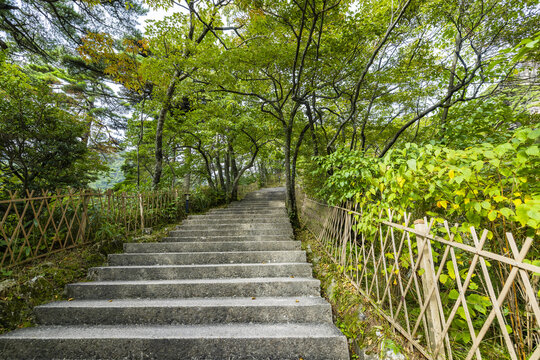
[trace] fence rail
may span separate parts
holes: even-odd
[[[82,245],[94,239],[97,234],[103,234],[104,228],[113,226],[121,229],[126,236],[146,227],[151,227],[164,222],[178,220],[184,213],[184,197],[176,190],[132,194],[107,192],[72,191],[51,193],[47,192],[28,192],[23,198],[17,193],[10,193],[9,199],[0,200],[0,268],[5,268],[31,261],[49,254]]]
[[[380,215],[374,232],[359,231],[362,212],[350,204],[345,207],[329,206],[310,199],[300,192],[298,197],[301,219],[354,286],[378,308],[386,319],[421,353],[428,359],[524,359],[540,360],[540,312],[538,294],[540,267],[533,265],[528,256],[533,243],[532,237],[518,242],[510,232],[506,234],[508,253],[498,254],[487,250],[488,230],[478,233],[473,227],[467,234],[461,233],[457,242],[458,227],[450,227],[446,221],[441,223],[425,218],[414,221],[409,213],[401,215],[390,210]]]

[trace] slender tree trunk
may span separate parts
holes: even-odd
[[[228,147],[227,150],[225,157],[224,165],[225,181],[225,187],[226,201],[229,202],[231,189],[231,185],[230,166],[230,147]]]
[[[315,119],[310,106],[307,102],[306,105],[306,112],[307,114],[310,127],[310,131],[313,144],[313,153],[314,157],[319,155],[318,142],[316,135],[315,129],[314,127]],[[315,102],[313,94],[312,104],[316,103]]]
[[[297,211],[295,195],[295,178],[294,173],[295,169],[292,169],[291,158],[291,146],[292,128],[285,128],[285,140],[283,148],[284,156],[285,160],[286,194],[286,204],[289,217],[291,222],[294,226],[298,226],[299,222]]]
[[[229,144],[230,148],[230,156],[231,174],[232,179],[237,179],[238,175],[238,170],[236,161],[234,151],[231,144]],[[231,191],[230,201],[237,201],[238,199],[238,181],[233,181]]]
[[[186,194],[190,192],[191,178],[191,149],[186,147],[184,155],[187,167],[187,171],[184,176],[183,185],[183,193]]]
[[[154,170],[153,181],[153,187],[155,190],[158,189],[161,178],[163,165],[163,149],[162,145],[163,141],[163,131],[165,119],[169,111],[171,106],[171,102],[173,97],[176,85],[177,80],[180,75],[180,71],[176,70],[170,83],[166,93],[165,101],[164,101],[157,120],[155,143],[155,158],[156,162]]]
[[[219,152],[216,154],[215,163],[215,164],[217,171],[218,174],[220,187],[222,192],[225,193],[226,193],[226,187],[224,178],[223,173],[223,166],[222,168]]]
[[[461,37],[459,31],[456,36],[456,47],[451,68],[451,72],[449,77],[448,92],[450,94],[454,86],[455,74],[456,69],[458,60],[458,54],[460,50],[461,46]],[[447,120],[449,109],[451,102],[451,96],[444,105],[440,120],[441,126],[441,139],[443,139],[446,134],[447,130]]]

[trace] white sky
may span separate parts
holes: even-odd
[[[150,9],[147,15],[143,16],[139,18],[139,24],[138,29],[140,29],[144,34],[144,30],[146,25],[146,20],[160,20],[167,16],[171,15],[176,12],[181,12],[185,10],[180,7],[175,5],[175,6],[169,9],[170,10],[165,10],[161,9],[157,10]]]

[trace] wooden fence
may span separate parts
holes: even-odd
[[[24,263],[49,254],[82,245],[100,237],[105,238],[112,232],[122,232],[127,236],[143,228],[181,219],[184,214],[184,196],[176,190],[130,194],[125,193],[76,191],[49,193],[28,192],[25,197],[20,197],[18,193],[10,193],[9,199],[0,201],[0,268],[5,268]]]
[[[540,312],[538,294],[540,267],[532,265],[529,252],[533,243],[532,237],[518,242],[510,232],[506,234],[508,250],[504,255],[486,250],[487,230],[478,233],[473,227],[467,234],[458,232],[457,227],[450,227],[446,221],[441,223],[425,218],[414,221],[409,214],[400,215],[390,210],[380,215],[373,231],[359,231],[363,213],[350,204],[345,207],[329,206],[308,198],[300,192],[298,197],[301,219],[350,281],[415,348],[428,359],[540,359]],[[455,242],[457,232],[461,237]]]

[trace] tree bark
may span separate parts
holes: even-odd
[[[230,201],[237,201],[238,199],[238,182],[234,180],[238,177],[238,176],[239,171],[238,170],[234,152],[232,145],[229,142],[230,156],[231,176],[233,180],[231,186]]]
[[[166,96],[159,114],[157,121],[156,129],[155,146],[155,158],[156,162],[154,170],[153,179],[153,189],[156,190],[158,189],[161,178],[163,165],[163,130],[165,119],[170,109],[172,99],[176,85],[177,80],[180,75],[179,70],[176,70],[170,83],[166,93]]]
[[[191,178],[191,170],[190,172],[191,164],[191,148],[186,148],[184,153],[185,161],[188,170],[187,171],[184,176],[183,185],[183,193],[186,194],[190,192]]]
[[[459,31],[456,36],[456,47],[451,68],[451,72],[449,78],[449,83],[447,93],[451,92],[454,86],[455,73],[457,65],[458,59],[458,54],[461,48],[461,37]],[[441,115],[441,139],[443,139],[446,133],[447,129],[446,130],[447,125],[446,122],[451,102],[451,96],[444,105],[442,114]]]
[[[218,175],[220,187],[222,192],[226,194],[226,191],[225,182],[223,174],[223,166],[222,168],[219,152],[216,154],[215,163]]]

